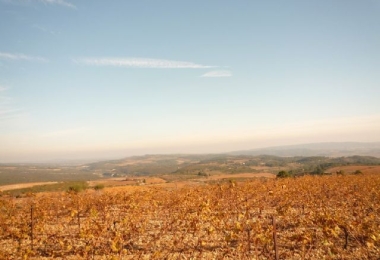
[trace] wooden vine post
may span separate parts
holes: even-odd
[[[276,223],[275,216],[272,216],[273,233],[274,248],[275,254],[275,259],[278,260],[279,258],[278,251],[277,240]]]
[[[33,224],[33,209],[34,211],[33,205],[31,205],[30,214],[30,222],[31,222],[30,226],[30,230],[31,244],[31,250],[33,250],[33,227],[34,229]]]

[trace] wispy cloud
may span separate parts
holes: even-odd
[[[5,91],[9,89],[7,86],[0,85],[0,92]]]
[[[50,33],[48,34],[55,35],[56,33],[56,32],[45,27],[37,24],[33,24],[35,25],[32,25],[32,28],[36,29],[45,33]]]
[[[77,9],[77,7],[73,4],[69,2],[62,0],[40,0],[38,1],[46,4],[54,4],[59,5],[70,8],[75,9]]]
[[[4,93],[8,88],[8,87],[0,85],[0,115],[1,113],[1,109],[2,109],[4,105],[8,104],[12,99],[13,98],[9,98],[11,97],[1,95],[3,91]]]
[[[73,61],[79,64],[99,66],[113,66],[117,67],[140,68],[151,68],[172,69],[197,69],[212,68],[216,66],[203,65],[197,64],[192,62],[178,61],[159,59],[139,58],[80,58],[78,59],[73,59]]]
[[[0,105],[7,104],[11,102],[12,100],[12,98],[10,97],[4,96],[0,96]]]
[[[77,9],[77,7],[73,4],[67,1],[63,0],[0,0],[2,2],[10,4],[23,5],[29,4],[32,2],[39,2],[45,4],[55,5],[59,5],[65,7],[73,9]]]
[[[206,73],[201,76],[202,77],[230,77],[232,76],[232,72],[227,70],[213,70],[215,71],[211,71]]]
[[[2,110],[0,107],[0,117],[9,116],[7,115],[12,115],[16,114],[22,110],[18,109],[6,109],[2,108]]]
[[[4,121],[21,117],[26,115],[26,113],[23,109],[15,108],[14,105],[14,101],[12,97],[1,95],[6,92],[9,88],[8,86],[0,85],[0,122]]]
[[[18,118],[24,116],[28,115],[27,114],[23,109],[15,109],[3,107],[0,106],[0,121],[8,120]]]
[[[44,62],[48,62],[48,60],[44,58],[36,56],[31,56],[19,53],[10,53],[0,52],[0,59],[7,60],[12,60],[17,61],[15,60],[33,61]]]

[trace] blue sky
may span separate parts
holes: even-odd
[[[116,158],[130,155],[150,153],[178,153],[219,152],[278,145],[339,141],[380,141],[380,0],[258,1],[213,1],[164,1],[38,0],[0,0],[0,162],[43,161],[66,159]]]

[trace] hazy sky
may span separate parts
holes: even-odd
[[[6,162],[79,158],[108,158],[147,153],[198,152],[217,152],[289,144],[335,141],[380,141],[380,0],[317,0],[313,1],[199,0],[186,1],[170,0],[155,1],[133,0],[0,0],[0,162]]]

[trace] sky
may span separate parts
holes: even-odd
[[[215,153],[271,146],[320,142],[379,142],[380,136],[380,0],[322,0],[314,1],[292,0],[282,1],[235,0],[150,1],[142,0],[0,0],[0,162],[37,162],[59,160],[121,158],[125,156],[158,153]]]

